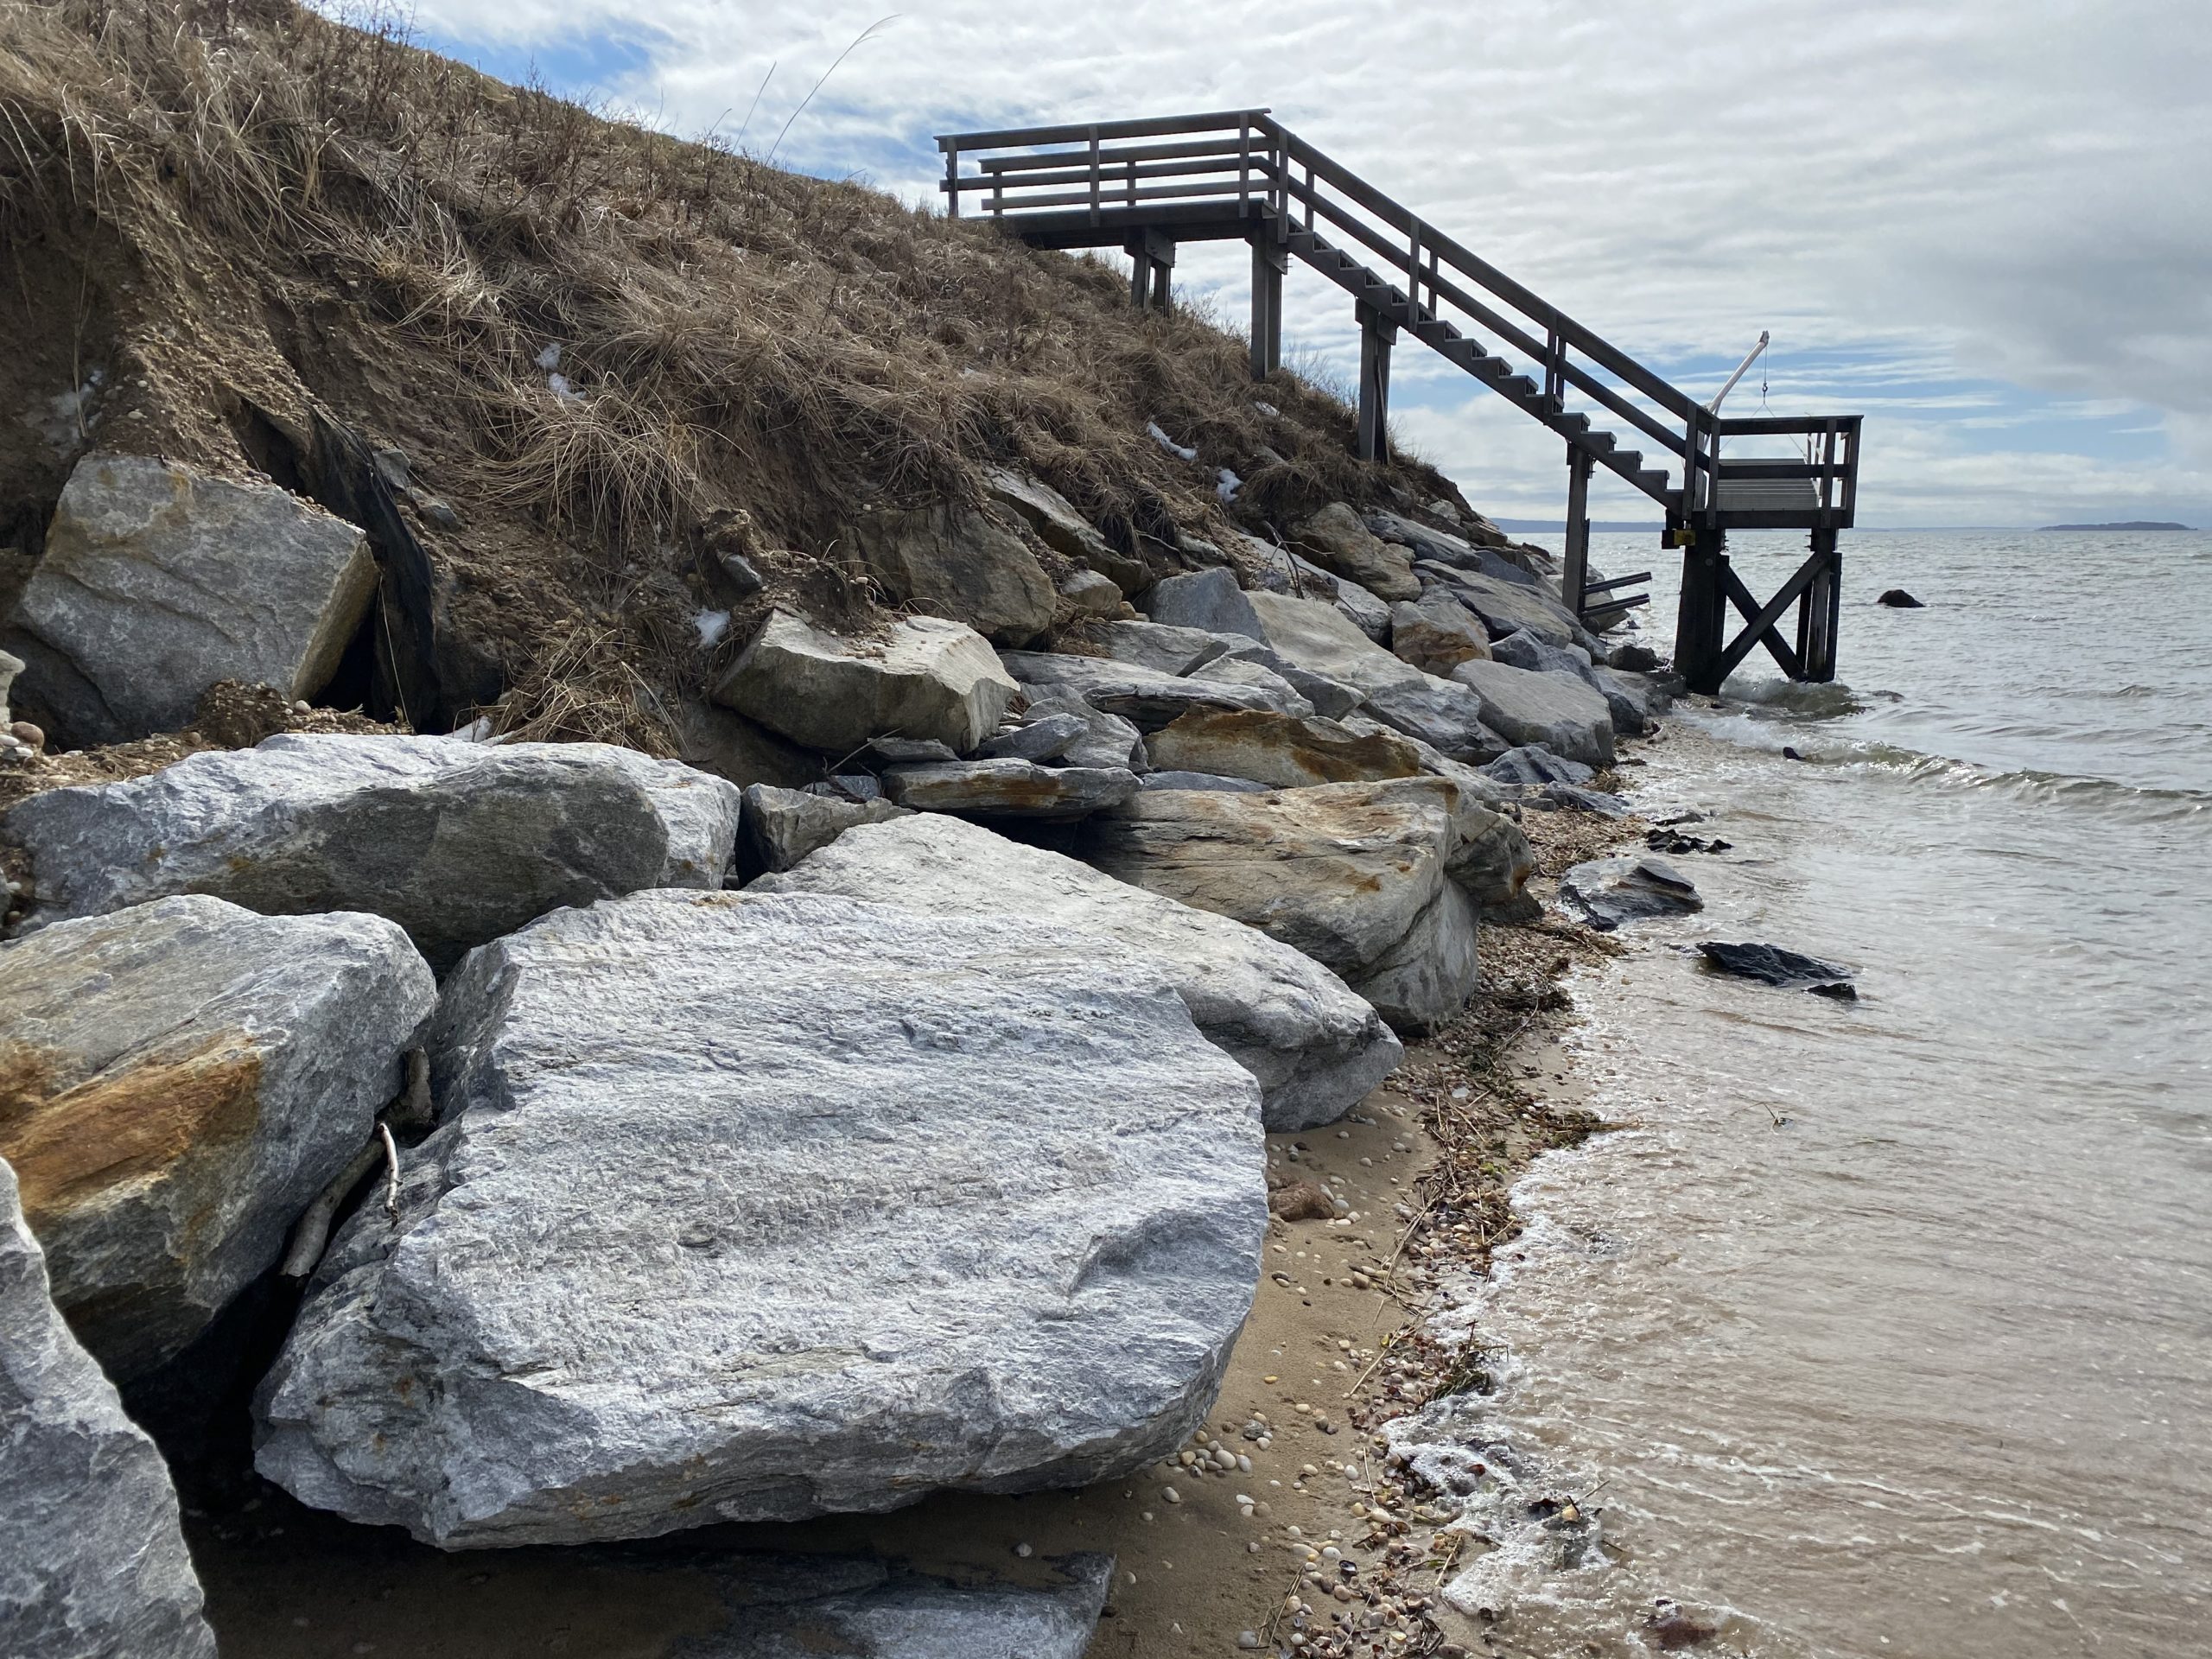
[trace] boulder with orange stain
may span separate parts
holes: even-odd
[[[0,950],[0,1153],[16,1170],[25,1217],[48,1253],[54,1299],[87,1347],[119,1381],[143,1375],[180,1352],[240,1290],[276,1262],[293,1222],[372,1133],[374,1115],[400,1088],[400,1058],[435,1005],[429,967],[394,923],[358,913],[271,918],[195,894],[56,925]]]

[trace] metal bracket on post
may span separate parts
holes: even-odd
[[[1376,461],[1388,459],[1388,410],[1390,353],[1398,328],[1380,312],[1363,303],[1357,308],[1362,336],[1357,419],[1357,454],[1362,461]]]

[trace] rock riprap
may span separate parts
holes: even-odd
[[[982,514],[938,505],[908,511],[881,511],[863,514],[852,527],[853,544],[886,594],[893,601],[911,601],[969,626],[995,642],[1024,645],[1050,626],[1058,595],[1033,552],[1017,535]]]
[[[245,484],[204,475],[160,458],[99,454],[80,461],[63,490],[40,557],[22,592],[10,640],[29,663],[21,687],[58,726],[57,737],[78,744],[115,742],[185,727],[204,691],[220,680],[275,686],[292,699],[315,696],[330,680],[377,588],[377,567],[362,530],[271,484]]]
[[[474,952],[446,988],[431,1042],[443,1125],[409,1156],[396,1228],[378,1211],[358,1215],[338,1238],[258,1398],[257,1468],[308,1503],[450,1548],[642,1537],[705,1523],[893,1509],[942,1488],[1007,1493],[1119,1476],[1179,1446],[1210,1405],[1255,1291],[1265,1220],[1258,1085],[1199,1034],[1167,976],[1145,963],[1102,960],[1095,937],[1004,917],[957,920],[812,894],[660,892],[558,913]]]
[[[1473,690],[1480,696],[1484,723],[1516,746],[1540,746],[1562,758],[1596,766],[1611,764],[1614,757],[1614,726],[1605,696],[1578,677],[1564,673],[1531,671],[1501,661],[1470,660],[1453,671],[1453,678]]]
[[[756,784],[744,790],[740,867],[746,875],[786,870],[850,828],[905,816],[908,810],[887,800],[856,802]]]
[[[201,1592],[180,1529],[178,1503],[165,1465],[151,1440],[125,1416],[112,1383],[76,1340],[49,1297],[46,1262],[18,1205],[16,1176],[0,1160],[0,1650],[13,1659],[215,1659],[215,1640],[201,1617]]]
[[[822,631],[791,612],[774,610],[714,690],[714,700],[806,747],[843,755],[881,734],[941,741],[964,755],[996,728],[1018,692],[982,635],[962,623],[933,617],[908,617],[895,624],[883,639],[851,639]]]
[[[1457,841],[1452,815],[1460,798],[1452,785],[1427,777],[1375,784],[1340,784],[1259,794],[1150,791],[1086,823],[1086,844],[1093,863],[1121,880],[1255,926],[1330,968],[1400,1031],[1427,1030],[1456,1013],[1478,983],[1475,903],[1448,874]]]
[[[679,764],[603,744],[479,744],[453,738],[283,734],[249,750],[201,752],[142,779],[35,795],[7,816],[5,831],[29,850],[36,902],[26,925],[110,911],[173,893],[206,893],[269,914],[360,910],[399,922],[435,968],[551,910],[645,887],[720,887],[729,866],[742,800],[737,785]]]
[[[1278,787],[1300,787],[1322,784],[1415,776],[1421,771],[1420,753],[1408,740],[1387,732],[1356,733],[1334,721],[1316,717],[1300,719],[1268,711],[1197,711],[1185,715],[1145,740],[1148,758],[1156,769],[1188,771],[1248,779]]]
[[[1262,1087],[1266,1125],[1271,1131],[1311,1128],[1338,1119],[1384,1077],[1400,1058],[1401,1045],[1370,1006],[1326,969],[1254,928],[1132,886],[1058,854],[1014,842],[978,827],[949,819],[918,817],[853,831],[784,875],[765,879],[752,890],[827,893],[945,917],[1005,915],[1096,936],[1106,950],[1125,950],[1157,964],[1173,982],[1202,1033],[1253,1074]]]
[[[887,795],[895,803],[916,810],[1048,820],[1071,820],[1125,800],[1139,790],[1138,776],[1127,769],[1040,766],[1026,760],[1008,758],[895,766],[882,774]]]
[[[208,897],[178,897],[57,925],[0,949],[0,1006],[9,1012],[0,1069],[0,1154],[16,1167],[23,1207],[49,1258],[54,1296],[111,1375],[126,1382],[179,1353],[239,1291],[277,1262],[292,1223],[370,1137],[376,1112],[399,1091],[402,1055],[430,1014],[436,996],[429,969],[397,925],[371,915],[266,917]]]

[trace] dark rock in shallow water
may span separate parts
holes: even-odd
[[[1539,785],[1555,782],[1578,785],[1588,783],[1594,775],[1594,767],[1580,761],[1563,759],[1541,744],[1529,744],[1515,747],[1479,768],[1488,776],[1506,783]]]
[[[1881,594],[1876,602],[1881,606],[1895,608],[1924,608],[1924,604],[1903,588],[1892,588]]]
[[[1692,882],[1660,858],[1630,855],[1591,861],[1573,867],[1560,880],[1559,894],[1562,905],[1571,913],[1599,931],[1611,931],[1624,922],[1659,915],[1702,910],[1703,902]]]
[[[1706,940],[1699,948],[1708,964],[1719,972],[1753,979],[1780,988],[1802,988],[1844,1000],[1856,1000],[1852,969],[1768,944],[1750,942],[1737,944]]]
[[[1542,785],[1538,793],[1540,800],[1530,803],[1550,808],[1590,812],[1613,821],[1630,817],[1630,808],[1621,796],[1572,784],[1554,782]]]

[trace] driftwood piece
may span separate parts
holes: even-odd
[[[339,1214],[346,1199],[381,1161],[388,1164],[387,1211],[397,1220],[397,1151],[391,1136],[391,1127],[410,1129],[428,1128],[433,1119],[427,1053],[416,1048],[404,1057],[406,1080],[402,1092],[383,1113],[374,1132],[359,1153],[321,1192],[300,1218],[279,1272],[288,1279],[305,1279],[312,1274],[321,1260]]]

